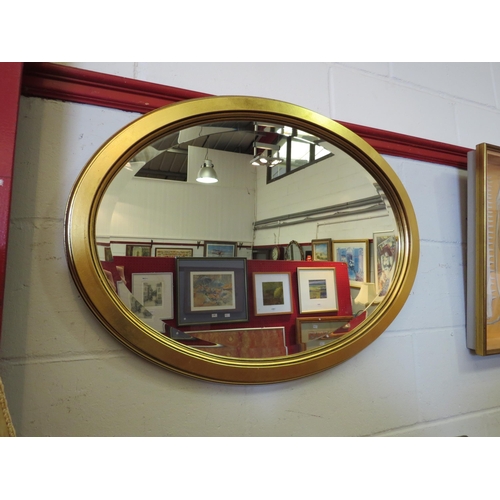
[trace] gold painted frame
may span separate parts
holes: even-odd
[[[332,239],[316,239],[311,241],[312,259],[314,261],[332,261]]]
[[[480,355],[500,354],[500,210],[500,147],[483,143],[476,146],[475,151],[470,152],[468,156],[468,243],[467,289],[467,346]]]
[[[319,317],[296,317],[296,343],[299,344],[310,342],[324,337],[329,339],[341,337],[347,333],[347,328],[343,328],[352,320],[353,316],[323,316]]]
[[[410,200],[400,180],[384,159],[366,142],[341,124],[307,109],[281,101],[243,96],[196,98],[160,108],[141,117],[114,135],[92,157],[76,181],[67,206],[65,221],[65,244],[69,268],[79,291],[91,310],[108,330],[127,347],[152,362],[181,374],[212,381],[236,384],[263,384],[291,380],[314,374],[346,361],[374,341],[396,317],[409,295],[414,281],[418,265],[419,245],[417,222]],[[280,120],[290,126],[302,129],[341,148],[362,165],[384,191],[393,209],[400,240],[400,255],[391,288],[381,303],[368,319],[334,344],[297,354],[274,358],[252,359],[226,358],[191,348],[169,338],[147,325],[132,314],[111,287],[100,264],[97,252],[95,232],[97,212],[106,189],[120,169],[143,148],[165,134],[172,133],[186,127],[220,121],[241,119],[267,121]]]

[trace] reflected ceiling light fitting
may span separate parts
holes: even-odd
[[[208,159],[205,159],[203,164],[200,169],[198,173],[197,182],[208,184],[210,183],[214,183],[218,182],[218,179],[212,161]]]
[[[266,165],[272,167],[279,164],[284,161],[279,157],[279,146],[274,144],[262,143],[258,142],[254,142],[254,157],[251,161],[251,164],[255,166]],[[257,150],[263,150],[262,154],[257,154]],[[275,157],[272,156],[273,152],[277,152]]]

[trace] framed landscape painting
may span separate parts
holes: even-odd
[[[311,244],[312,250],[312,261],[332,261],[332,243],[331,239],[323,239],[321,240],[312,240]]]
[[[326,316],[322,317],[296,317],[296,344],[306,343],[319,338],[335,338],[343,335],[349,330],[346,327],[353,316]]]
[[[297,268],[298,289],[299,297],[299,305],[301,314],[307,313],[330,312],[338,311],[338,300],[336,282],[336,272],[335,268]]]
[[[246,266],[246,258],[217,259],[200,257],[201,258],[178,258],[176,263],[177,275],[177,306],[178,310],[177,321],[179,325],[218,323],[248,321]]]
[[[254,298],[255,316],[264,315],[289,314],[293,312],[293,306],[291,298],[291,273],[287,272],[270,273],[260,272],[253,273],[254,285]]]
[[[226,242],[216,242],[206,241],[204,251],[205,251],[204,256],[207,257],[225,258],[230,257],[236,257],[236,243]]]

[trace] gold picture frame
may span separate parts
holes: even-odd
[[[175,257],[193,257],[193,248],[161,247],[156,247],[155,250],[155,257],[168,257],[172,258]]]
[[[311,241],[312,255],[312,261],[332,261],[332,239],[316,239]]]
[[[467,291],[467,347],[481,355],[500,354],[500,232],[500,147],[483,143],[476,146],[476,149],[468,154],[468,215],[467,238],[468,242]]]
[[[288,381],[315,374],[344,362],[354,356],[378,338],[399,313],[409,296],[417,273],[419,254],[418,224],[410,199],[401,181],[385,159],[365,141],[341,124],[305,108],[281,101],[243,96],[223,96],[190,99],[157,109],[137,119],[111,137],[91,158],[75,181],[65,212],[65,244],[68,266],[79,292],[92,312],[117,340],[145,359],[176,373],[211,381],[232,384],[265,384]],[[251,359],[245,357],[228,359],[210,352],[196,350],[162,335],[139,317],[131,313],[125,302],[117,299],[116,292],[108,281],[96,249],[96,222],[106,194],[118,176],[125,172],[127,163],[157,141],[192,127],[222,124],[227,122],[246,123],[270,123],[296,128],[317,137],[344,152],[371,175],[386,195],[400,236],[400,256],[394,278],[394,283],[376,311],[337,342],[291,355]],[[288,247],[297,251],[287,253],[288,260],[302,260],[299,247],[295,244]],[[188,297],[187,289],[185,294],[177,294],[177,299]],[[209,258],[216,266],[220,258]]]
[[[348,332],[348,328],[345,326],[352,320],[353,316],[324,316],[320,317],[296,317],[296,343],[298,344],[305,343],[320,339],[320,338],[331,339],[343,336]]]

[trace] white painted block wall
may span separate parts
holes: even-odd
[[[21,103],[8,258],[7,282],[0,362],[0,370],[18,436],[454,436],[500,436],[500,356],[484,358],[473,355],[465,348],[466,173],[453,168],[387,156],[409,193],[417,215],[421,240],[420,265],[413,290],[400,315],[380,338],[354,358],[326,372],[294,382],[264,386],[240,387],[204,382],[173,374],[146,362],[117,343],[96,320],[79,295],[68,272],[63,248],[63,221],[65,205],[73,183],[84,164],[103,141],[138,115],[90,106],[24,98]],[[413,64],[399,63],[281,63],[262,80],[257,69],[271,67],[266,63],[116,63],[112,65],[86,63],[75,66],[216,94],[242,94],[276,98],[298,104],[340,120],[473,148],[480,142],[500,143],[500,63]]]

